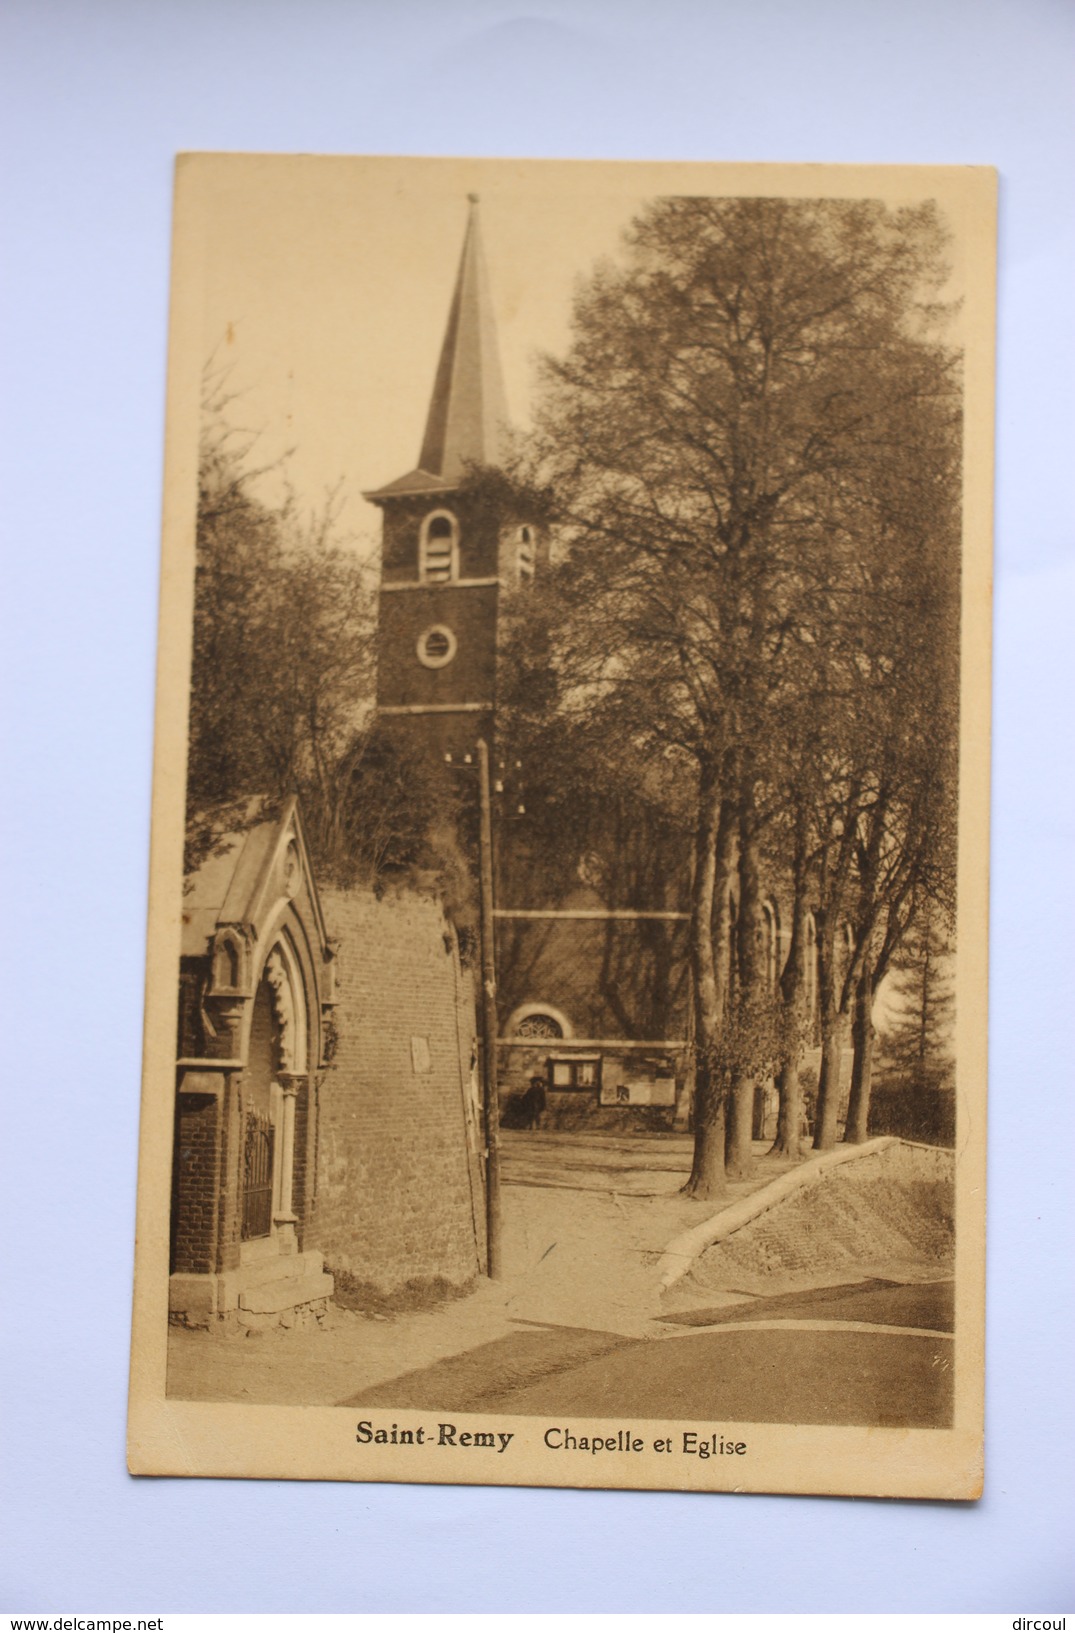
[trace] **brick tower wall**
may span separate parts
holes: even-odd
[[[497,586],[444,584],[415,586],[406,590],[381,593],[379,616],[378,666],[378,702],[383,705],[421,706],[492,702],[496,683],[496,650]],[[422,664],[417,653],[418,638],[433,625],[450,629],[458,642],[455,658],[442,668],[430,669]]]

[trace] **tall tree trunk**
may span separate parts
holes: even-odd
[[[777,1073],[776,1084],[779,1101],[777,1130],[771,1153],[797,1160],[803,1155],[803,1097],[799,1071],[806,1003],[806,971],[808,910],[805,868],[798,868],[793,904],[791,938],[788,955],[779,983],[784,1011],[785,1054]]]
[[[839,1007],[835,949],[835,924],[833,911],[826,907],[819,909],[816,915],[819,1007],[821,1038],[821,1059],[813,1146],[815,1150],[828,1150],[835,1146],[840,1096],[840,1063],[843,1041],[843,1019]]]
[[[822,1024],[822,1053],[814,1141],[814,1149],[824,1151],[832,1149],[836,1142],[840,1094],[840,1069],[846,1030],[846,1017],[838,1012]]]
[[[726,800],[722,802],[717,840],[712,929],[713,954],[718,1008],[722,1021],[729,1018],[734,994],[733,948],[734,924],[731,888],[737,857],[737,817],[734,804]]]
[[[724,1167],[725,1126],[725,1100],[722,1077],[715,1059],[703,1056],[700,1051],[696,1056],[694,1113],[694,1148],[691,1174],[684,1189],[686,1193],[703,1200],[718,1198],[726,1194],[727,1186]]]
[[[683,1133],[690,1132],[692,1128],[696,1092],[695,1083],[696,1069],[693,1048],[688,1050],[688,1062],[682,1079],[677,1085],[673,1117],[673,1131]]]
[[[756,1077],[753,1072],[739,1072],[735,1075],[726,1127],[725,1166],[728,1177],[732,1179],[747,1179],[754,1173],[753,1151],[753,1120]]]
[[[690,951],[694,1012],[695,1074],[694,1115],[694,1149],[692,1170],[684,1191],[705,1200],[725,1194],[724,1150],[725,1142],[725,1102],[723,1076],[719,1068],[718,1052],[721,1023],[721,1001],[712,932],[718,877],[718,839],[722,823],[722,807],[716,775],[710,767],[702,769],[695,850],[696,859],[690,932]]]
[[[739,980],[737,1015],[744,1027],[741,1033],[750,1048],[754,1022],[761,1019],[764,984],[761,924],[760,873],[752,776],[748,769],[742,778],[738,806],[740,892],[736,945]],[[752,1147],[755,1092],[759,1073],[755,1059],[742,1060],[734,1070],[732,1098],[726,1138],[726,1172],[731,1179],[749,1178],[755,1169]]]
[[[776,1135],[770,1153],[798,1161],[803,1156],[803,1096],[799,1070],[798,1051],[788,1056],[778,1070],[776,1081],[779,1104]]]
[[[868,963],[864,968],[857,987],[852,1027],[853,1058],[850,1094],[844,1137],[846,1143],[863,1143],[868,1136],[868,1122],[872,1076],[874,1029],[872,1016],[874,983]]]
[[[734,809],[728,802],[721,800],[719,808],[714,878],[712,887],[710,953],[712,957],[718,1030],[722,1027],[728,1002],[730,945],[732,918],[730,887],[735,858],[736,828]],[[696,1034],[698,1007],[695,998],[696,991],[695,964],[692,950],[689,962],[688,1037],[690,1044],[689,1060],[682,1092],[677,1098],[673,1127],[694,1132],[698,1126],[697,1097],[697,1061]],[[695,856],[692,881],[697,878],[697,856]]]

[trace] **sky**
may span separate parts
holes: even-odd
[[[213,188],[204,246],[202,352],[231,366],[229,388],[237,393],[228,418],[260,434],[253,460],[260,466],[290,448],[286,471],[302,503],[315,506],[339,482],[345,504],[340,523],[372,549],[379,533],[380,512],[360,496],[415,467],[466,228],[468,191],[480,191],[482,231],[510,416],[517,428],[528,423],[538,353],[566,348],[575,281],[601,257],[617,252],[622,233],[646,197],[627,188],[591,188],[567,197],[518,165],[464,164],[417,168],[327,160],[297,165],[286,160],[244,166],[242,177]],[[275,491],[272,479],[260,483],[266,498]]]
[[[190,168],[199,204],[188,240],[189,285],[200,289],[194,357],[182,359],[188,371],[211,357],[229,367],[230,419],[260,436],[251,459],[260,467],[290,449],[286,473],[303,508],[315,508],[338,485],[342,527],[365,557],[376,555],[380,516],[361,496],[415,467],[465,230],[468,192],[480,193],[482,231],[511,420],[518,429],[528,425],[539,354],[562,354],[569,341],[573,293],[601,258],[619,253],[624,232],[647,199],[662,191],[715,191],[710,167],[492,161],[199,156]],[[754,191],[818,191],[818,172],[772,170],[745,175]],[[867,190],[852,168],[827,174],[825,188],[855,194]],[[270,501],[283,491],[279,475],[263,479],[258,490]]]

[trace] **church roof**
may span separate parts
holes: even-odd
[[[481,242],[477,196],[472,194],[467,228],[417,469],[366,495],[371,501],[402,494],[443,491],[459,484],[468,464],[489,465],[501,462],[508,416],[487,276]]]
[[[374,491],[367,492],[364,496],[368,500],[374,501],[399,495],[450,491],[457,485],[455,481],[449,481],[444,476],[434,475],[420,468],[415,469]]]
[[[204,956],[219,926],[229,924],[249,926],[258,936],[262,934],[285,889],[289,896],[297,891],[299,881],[288,879],[287,854],[290,846],[307,891],[315,924],[315,932],[324,952],[328,949],[328,935],[311,867],[297,801],[292,795],[277,812],[272,801],[259,797],[236,804],[224,813],[214,835],[214,845],[184,882],[181,949],[184,957]]]

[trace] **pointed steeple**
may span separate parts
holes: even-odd
[[[469,218],[417,469],[367,497],[372,499],[402,493],[453,486],[463,478],[467,464],[496,464],[503,456],[508,416],[487,275],[481,241],[478,194],[469,194]]]
[[[419,468],[454,481],[463,475],[464,462],[495,464],[502,452],[507,410],[480,230],[478,196],[471,193],[468,224],[419,460]]]

